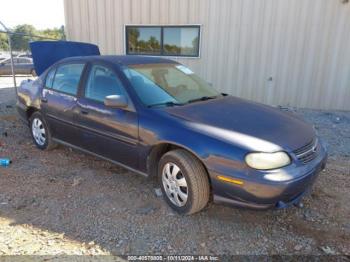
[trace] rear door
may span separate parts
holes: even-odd
[[[78,139],[77,130],[73,122],[73,112],[77,104],[77,97],[78,89],[85,65],[84,63],[75,62],[73,63],[61,64],[49,71],[46,78],[41,99],[41,110],[50,127],[53,137],[62,141],[75,145]]]
[[[138,143],[138,119],[137,114],[125,90],[123,85],[115,71],[107,65],[95,63],[91,65],[87,77],[81,96],[79,98],[77,108],[76,121],[80,128],[81,139],[79,139],[82,148],[123,164],[136,169],[138,168],[138,153],[137,149]],[[104,98],[109,95],[122,95],[127,97],[129,105],[125,108],[111,108],[104,105]]]

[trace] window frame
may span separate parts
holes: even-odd
[[[56,74],[57,68],[57,66],[52,66],[54,67],[50,67],[50,68],[47,72],[45,76],[43,87],[43,88],[53,90],[52,86],[53,84],[54,79]],[[49,87],[46,85],[49,75],[52,71],[53,73],[53,77],[52,82],[50,87]]]
[[[50,68],[47,72],[45,76],[45,80],[43,84],[43,88],[49,90],[62,94],[70,96],[76,98],[79,96],[80,90],[81,89],[80,87],[82,83],[87,67],[87,63],[84,61],[74,61],[70,62],[66,62],[55,65],[51,67]],[[67,65],[71,65],[73,64],[81,64],[83,65],[83,69],[77,86],[77,90],[76,94],[73,94],[59,90],[53,88],[53,84],[55,80],[56,74],[59,67]],[[51,87],[47,87],[46,84],[47,78],[50,72],[53,71],[54,69],[54,73],[52,85]]]
[[[120,77],[119,76],[112,67],[103,63],[95,62],[91,62],[88,67],[86,74],[86,79],[84,80],[83,87],[80,97],[81,97],[87,100],[92,101],[96,103],[103,104],[104,106],[104,101],[102,101],[89,97],[86,96],[86,92],[87,86],[89,82],[89,78],[94,66],[99,66],[104,67],[113,72],[121,84],[121,88],[122,88],[125,95],[128,100],[128,104],[130,100],[130,99],[125,87]]]
[[[124,53],[125,55],[136,56],[145,56],[162,57],[183,58],[200,58],[201,53],[201,49],[202,25],[200,24],[183,24],[159,25],[129,24],[125,24],[124,27]],[[164,54],[164,49],[163,45],[164,39],[164,28],[198,28],[198,50],[196,55],[178,55]],[[155,54],[140,53],[136,54],[130,53],[128,51],[128,33],[127,29],[130,28],[134,28],[132,27],[145,28],[159,28],[161,29],[160,42],[161,49],[160,54],[155,55]]]
[[[130,94],[129,93],[127,89],[127,86],[124,81],[126,81],[122,78],[125,77],[122,72],[121,72],[117,69],[115,69],[113,65],[104,61],[89,61],[85,66],[84,72],[84,76],[80,83],[81,87],[79,92],[78,93],[78,99],[83,99],[90,102],[103,107],[107,108],[103,102],[85,96],[85,92],[89,77],[93,66],[96,65],[103,66],[107,68],[113,72],[121,82],[123,90],[128,101],[128,106],[124,108],[117,108],[115,109],[136,112],[135,106]]]

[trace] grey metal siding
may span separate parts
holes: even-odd
[[[68,39],[96,43],[104,54],[124,54],[124,24],[157,24],[161,25],[174,24],[201,24],[201,51],[200,58],[174,58],[178,61],[190,67],[220,90],[238,96],[273,105],[288,105],[309,108],[350,110],[350,4],[345,4],[340,0],[65,0],[66,27]]]

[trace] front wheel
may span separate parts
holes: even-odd
[[[34,143],[39,149],[44,150],[48,150],[52,149],[56,147],[56,143],[53,142],[50,131],[43,117],[39,112],[34,112],[30,118],[30,127],[31,133]]]
[[[208,204],[210,192],[209,179],[206,170],[200,161],[187,151],[180,149],[167,152],[161,159],[159,164],[158,173],[159,182],[160,182],[163,194],[166,201],[171,208],[181,214],[189,215],[200,211]]]

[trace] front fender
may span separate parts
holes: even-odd
[[[232,170],[236,170],[240,172],[245,171],[246,167],[244,160],[244,156],[247,153],[245,149],[237,147],[222,140],[219,140],[192,128],[184,122],[174,117],[157,112],[156,110],[152,110],[152,112],[145,113],[141,113],[139,118],[140,154],[141,168],[146,171],[147,167],[147,158],[153,147],[162,144],[171,144],[185,149],[200,159],[208,171],[214,171],[222,173],[232,173]]]

